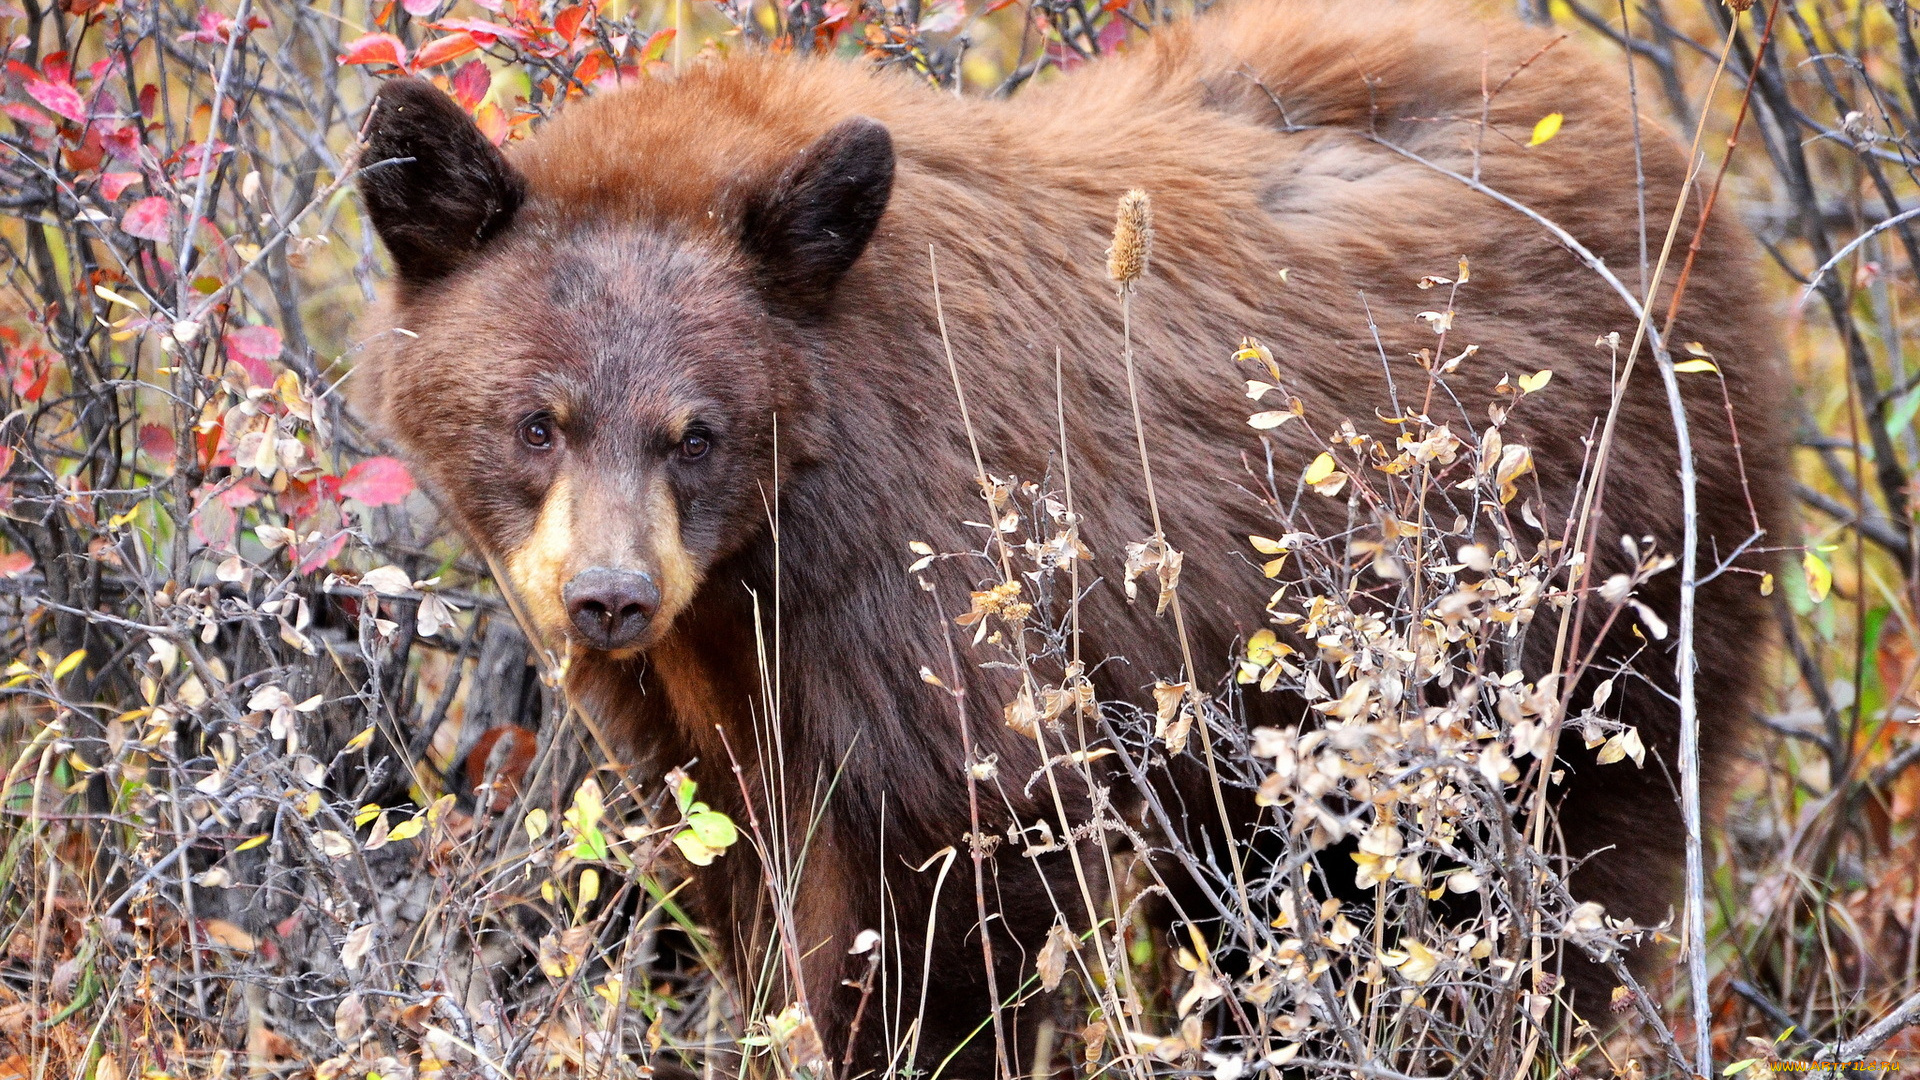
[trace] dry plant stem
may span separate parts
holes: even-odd
[[[1831,1062],[1852,1062],[1861,1060],[1907,1028],[1920,1023],[1920,992],[1905,999],[1893,1010],[1855,1037],[1822,1049],[1816,1056],[1816,1061]]]
[[[1223,845],[1227,850],[1243,918],[1242,935],[1250,952],[1259,948],[1252,928],[1257,925],[1253,915],[1240,852],[1234,838],[1233,821],[1226,805],[1217,766],[1210,726],[1206,712],[1206,699],[1199,688],[1199,674],[1194,662],[1183,616],[1180,594],[1176,587],[1172,591],[1171,608],[1188,684],[1188,693],[1202,747],[1214,802],[1223,831]],[[1123,357],[1137,444],[1153,529],[1153,539],[1159,546],[1163,559],[1168,548],[1159,512],[1137,392],[1137,381],[1131,337],[1131,284],[1123,284],[1119,290],[1123,317]]]
[[[1011,1080],[1013,1074],[1009,1066],[1001,1003],[985,901],[984,850],[978,794],[978,781],[971,766],[975,759],[958,655],[949,633],[942,636],[946,644],[952,685],[947,692],[954,704],[961,735],[969,802],[970,828],[968,843],[973,866],[977,920],[980,930],[984,968],[991,1000],[999,1069],[1004,1080]],[[944,626],[947,621],[947,614],[934,595],[936,610]]]
[[[809,1016],[812,1012],[807,997],[804,975],[803,959],[792,917],[792,905],[780,894],[778,875],[770,871],[764,875],[770,901],[780,924],[780,944],[797,1002]],[[762,859],[769,864],[768,871],[774,870],[773,849],[760,820],[744,770],[726,734],[724,726],[715,723],[715,729],[727,753],[729,762],[748,814],[749,828]]]
[[[1002,1077],[1009,1080],[1016,1074],[1012,1071],[985,903],[984,852],[976,780],[973,770],[975,759],[958,658],[950,634],[945,634],[953,683],[951,690],[960,725],[968,788],[971,832],[969,839],[975,882],[976,911],[989,994],[992,1003],[997,1062]],[[977,477],[983,497],[989,499],[989,520],[995,520],[990,491],[959,379],[947,331],[940,295],[935,247],[929,244],[929,262],[939,331],[976,467]],[[946,616],[942,610],[942,623],[946,626]]]
[[[1702,1076],[1712,1072],[1712,1045],[1710,983],[1706,965],[1706,896],[1699,754],[1699,721],[1695,682],[1697,667],[1694,644],[1697,592],[1697,484],[1685,410],[1670,356],[1661,350],[1656,355],[1679,445],[1685,535],[1681,566],[1678,674],[1681,716],[1679,757],[1682,785],[1682,808],[1686,831],[1685,872],[1685,943],[1695,1041],[1695,1067]],[[1749,79],[1721,166],[1703,206],[1660,333],[1669,339],[1679,308],[1750,103],[1754,82]],[[1759,48],[1766,49],[1779,8],[1779,0],[1772,1]],[[1739,19],[1730,19],[1729,39],[1722,53],[1720,70],[1724,70]],[[1740,465],[1744,490],[1744,463]]]
[[[1113,907],[1113,955],[1119,958],[1120,989],[1128,1014],[1138,1016],[1142,1009],[1131,967],[1125,960],[1125,926],[1119,906],[1119,891],[1113,868],[1113,854],[1106,840],[1106,829],[1101,819],[1102,807],[1094,800],[1094,834],[1099,844],[1107,883],[1107,894]],[[1079,538],[1073,493],[1071,462],[1064,404],[1064,373],[1062,352],[1056,347],[1056,419],[1059,437],[1065,506],[1069,528],[1077,545]],[[1074,681],[1084,680],[1080,633],[1080,564],[1077,547],[1069,564],[1069,609],[1070,663]],[[1073,706],[1080,754],[1079,773],[1091,800],[1097,788],[1087,756],[1089,750],[1084,713],[1076,687],[1071,682],[1067,689],[1075,695]],[[1101,946],[1102,964],[1107,965],[1106,948]],[[1089,900],[1090,919],[1093,909]],[[1093,940],[1099,941],[1097,930]],[[1062,825],[1066,824],[1063,810]]]
[[[1796,308],[1804,307],[1816,293],[1825,276],[1862,246],[1881,233],[1920,217],[1920,207],[1915,207],[1888,218],[1864,230],[1853,240],[1840,249],[1811,275],[1795,303]]]

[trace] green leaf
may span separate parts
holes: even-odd
[[[572,856],[580,859],[595,860],[604,859],[609,856],[609,848],[605,836],[597,827],[590,826],[579,830],[579,838],[571,852]]]
[[[690,828],[705,846],[722,851],[734,844],[738,838],[737,828],[726,815],[716,811],[706,810],[689,815],[687,822]]]
[[[1920,385],[1916,385],[1898,398],[1889,410],[1886,422],[1886,429],[1890,435],[1898,435],[1912,424],[1917,413],[1920,413]]]
[[[698,866],[710,865],[719,853],[702,842],[697,835],[690,829],[676,835],[672,840],[691,864]]]

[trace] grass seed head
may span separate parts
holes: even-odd
[[[1151,199],[1145,190],[1132,189],[1119,200],[1112,243],[1108,251],[1108,275],[1123,289],[1131,288],[1148,270],[1153,235]]]

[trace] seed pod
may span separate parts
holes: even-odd
[[[1135,189],[1127,192],[1119,201],[1112,243],[1108,251],[1108,275],[1123,289],[1130,288],[1147,273],[1152,243],[1152,211],[1150,198],[1144,190]]]

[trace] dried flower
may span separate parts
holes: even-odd
[[[1152,210],[1150,196],[1144,190],[1132,189],[1119,200],[1112,243],[1108,251],[1108,274],[1123,290],[1131,288],[1148,270],[1152,241]]]

